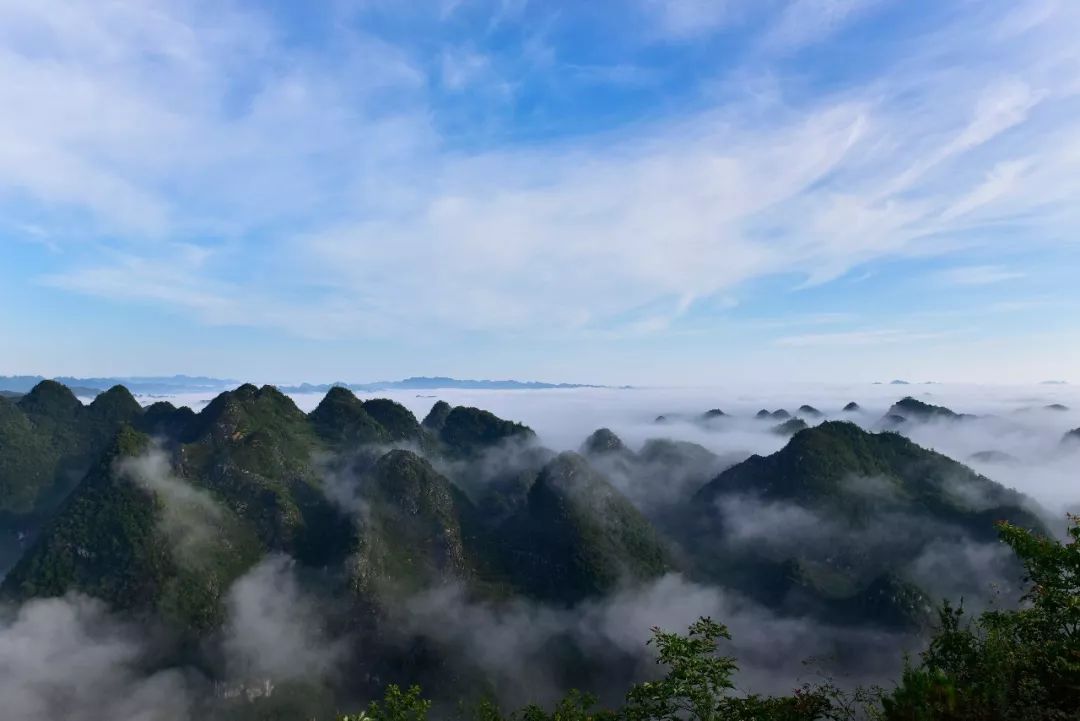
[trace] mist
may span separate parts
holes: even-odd
[[[915,422],[897,430],[918,444],[940,452],[1005,485],[1033,498],[1050,517],[1059,518],[1068,510],[1080,508],[1080,484],[1076,483],[1076,468],[1080,467],[1080,444],[1072,447],[1061,443],[1064,433],[1080,426],[1080,387],[1063,384],[996,385],[919,383],[903,384],[795,384],[779,382],[765,386],[607,389],[595,388],[511,391],[478,390],[390,391],[358,395],[392,398],[422,419],[437,400],[486,409],[501,417],[525,423],[537,432],[541,444],[556,451],[578,450],[585,438],[597,428],[609,427],[634,451],[652,437],[697,442],[730,464],[754,454],[767,455],[783,447],[788,439],[771,431],[779,421],[754,419],[760,409],[785,409],[794,416],[804,403],[822,411],[823,418],[802,417],[812,426],[823,420],[847,420],[873,431],[883,430],[881,419],[893,404],[906,396],[972,416],[959,421]],[[322,394],[293,394],[293,399],[302,410],[312,410],[322,398]],[[981,461],[971,456],[989,450],[1006,454],[1016,461]],[[700,417],[713,407],[724,411],[728,416],[705,422]],[[197,411],[204,397],[180,396],[177,402],[193,402]],[[852,400],[862,409],[853,413],[841,410]],[[1054,404],[1065,406],[1065,410],[1049,409]]]
[[[753,454],[771,454],[790,440],[775,430],[779,420],[754,418],[759,409],[784,409],[811,424],[844,419],[876,432],[892,404],[907,395],[966,414],[963,418],[904,422],[896,431],[1032,498],[1034,506],[1049,523],[1080,503],[1075,474],[1080,450],[1061,441],[1065,432],[1080,425],[1080,390],[1067,386],[986,387],[933,385],[778,386],[774,389],[574,389],[570,390],[393,392],[363,395],[394,398],[421,419],[436,401],[476,406],[537,430],[536,443],[505,443],[464,461],[430,456],[435,468],[477,501],[494,480],[535,472],[558,451],[579,451],[592,431],[607,427],[621,438],[629,453],[590,455],[589,462],[649,518],[658,519],[725,469]],[[675,571],[642,585],[624,584],[610,595],[566,607],[518,598],[481,601],[453,582],[423,590],[389,611],[381,643],[397,644],[403,653],[419,638],[432,643],[470,677],[483,678],[505,707],[555,700],[571,685],[586,685],[614,704],[630,683],[658,674],[652,649],[646,645],[652,626],[680,632],[701,615],[727,624],[734,639],[720,650],[738,658],[738,690],[758,693],[787,692],[822,673],[844,686],[885,683],[897,677],[904,651],[918,651],[925,638],[918,632],[838,625],[788,609],[769,608],[737,591]],[[256,697],[278,684],[301,683],[323,688],[346,682],[345,673],[365,652],[366,638],[331,632],[336,607],[303,582],[304,571],[288,556],[272,553],[235,579],[224,592],[225,624],[210,646],[220,665],[212,682],[204,669],[159,663],[169,644],[133,621],[113,614],[98,601],[75,595],[5,607],[0,618],[0,694],[21,719],[185,721],[206,716],[228,697]],[[863,565],[911,544],[903,572],[936,600],[962,598],[972,611],[1017,599],[1017,567],[1010,551],[1000,544],[976,541],[895,508],[890,484],[879,477],[847,478],[848,491],[873,500],[884,512],[882,524],[868,528],[792,503],[766,502],[752,496],[726,497],[717,508],[725,531],[717,553],[750,549],[779,558],[795,553],[836,557],[852,548]],[[200,552],[230,518],[214,497],[174,474],[166,451],[157,448],[120,464],[117,472],[154,494],[161,502],[160,530],[179,560],[197,563]],[[327,498],[363,525],[366,511],[356,478],[387,446],[345,460],[331,455],[315,459]],[[301,410],[312,410],[323,395],[293,395]],[[982,500],[960,485],[950,490],[976,509]],[[209,399],[178,396],[170,400],[200,409]],[[804,403],[821,411],[821,418],[797,411]],[[856,413],[841,410],[850,400],[860,404]],[[726,415],[703,418],[714,407]]]
[[[537,701],[549,703],[562,696],[574,670],[574,654],[566,652],[568,644],[585,654],[603,673],[589,677],[592,687],[606,703],[618,703],[630,683],[660,676],[654,647],[646,645],[653,627],[681,632],[701,616],[709,616],[727,625],[733,638],[719,650],[735,657],[740,665],[735,684],[740,692],[785,693],[823,673],[844,686],[875,684],[894,677],[902,662],[901,651],[918,645],[918,638],[881,631],[832,627],[814,619],[780,616],[729,591],[692,582],[677,574],[668,574],[642,587],[627,587],[602,600],[584,602],[569,609],[517,600],[500,605],[470,601],[459,586],[447,586],[418,595],[404,608],[399,620],[406,629],[432,637],[449,646],[464,663],[472,664],[490,680],[500,702],[511,707]]]
[[[147,674],[155,652],[144,628],[121,620],[110,614],[101,602],[77,594],[59,598],[29,601],[20,607],[0,609],[0,690],[4,717],[24,721],[114,721],[184,721],[193,718],[195,692],[206,687],[185,670],[169,669]]]

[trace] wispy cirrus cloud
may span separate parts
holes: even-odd
[[[791,347],[834,346],[838,347],[863,346],[886,344],[910,344],[945,338],[955,334],[951,332],[933,332],[896,329],[863,329],[849,331],[801,334],[778,337],[774,342],[776,346]]]
[[[1026,274],[1000,265],[976,265],[951,268],[941,272],[940,277],[943,282],[964,286],[973,286],[992,285],[1025,277]]]
[[[736,297],[754,280],[783,275],[793,288],[822,285],[868,264],[947,254],[956,285],[993,284],[1021,271],[964,260],[965,249],[994,258],[1002,227],[1046,245],[1076,230],[1080,185],[1080,129],[1077,125],[1080,53],[1064,29],[1080,18],[1072,4],[1033,3],[947,15],[935,32],[891,38],[896,53],[876,72],[825,82],[812,94],[764,46],[806,53],[889,4],[859,0],[763,4],[751,18],[731,3],[644,2],[656,26],[636,35],[612,17],[588,27],[620,50],[617,58],[589,57],[566,44],[560,23],[597,23],[594,16],[546,18],[543,58],[506,58],[506,48],[490,39],[527,23],[530,6],[510,8],[497,25],[468,33],[469,4],[445,4],[436,37],[406,38],[381,26],[395,7],[327,21],[317,43],[297,42],[285,21],[263,7],[235,2],[209,13],[199,2],[0,4],[0,105],[21,110],[0,116],[0,206],[16,224],[43,228],[62,253],[36,281],[72,293],[164,308],[215,325],[246,325],[320,338],[397,333],[575,336],[588,333],[664,335],[718,297]],[[559,127],[518,136],[496,123],[462,139],[447,118],[462,103],[524,123],[582,83],[590,88],[570,107],[583,117],[604,117],[610,93],[646,93],[649,83],[627,82],[627,76],[703,81],[739,77],[767,77],[772,91],[763,96],[727,89],[723,98],[689,93],[677,104],[635,109],[632,122]],[[650,65],[654,30],[664,31],[674,49],[734,26],[754,36],[745,53],[734,52],[708,71]],[[791,336],[780,345],[861,343],[876,336],[856,333]],[[905,334],[885,331],[872,342],[898,342]]]
[[[767,50],[785,53],[794,52],[808,45],[823,41],[840,28],[868,13],[877,6],[886,4],[886,0],[790,0],[761,40]]]

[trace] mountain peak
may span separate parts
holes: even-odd
[[[387,398],[377,398],[362,402],[363,409],[385,430],[388,441],[411,441],[420,442],[425,435],[414,415],[401,404]]]
[[[466,455],[471,454],[510,439],[531,440],[536,434],[528,427],[519,423],[503,419],[488,411],[473,407],[457,406],[448,413],[439,434],[439,439],[453,452]]]
[[[33,387],[28,393],[18,400],[18,406],[26,413],[33,415],[42,415],[67,420],[83,410],[83,405],[67,386],[52,380],[43,380]]]
[[[600,428],[593,432],[584,442],[582,448],[582,453],[586,455],[602,455],[602,454],[623,452],[627,450],[621,439],[612,431],[607,428]]]
[[[369,414],[364,405],[349,389],[337,386],[330,389],[319,404],[308,416],[317,435],[334,446],[359,445],[388,441],[386,430]]]
[[[98,395],[89,405],[89,411],[96,416],[116,422],[129,422],[143,413],[142,407],[126,387],[122,385],[116,385]]]
[[[893,415],[920,420],[937,419],[957,419],[963,416],[948,408],[923,402],[910,396],[907,396],[894,404],[889,410],[887,415]]]
[[[772,432],[781,435],[793,435],[808,428],[808,424],[800,418],[793,418],[773,427]]]
[[[571,602],[608,591],[625,581],[639,581],[659,576],[670,567],[669,553],[653,528],[635,507],[580,455],[564,451],[543,468],[528,494],[527,517],[514,522],[519,534],[517,556],[524,561],[523,572],[532,591],[541,597]]]
[[[444,426],[447,418],[453,409],[446,401],[438,400],[432,407],[421,423],[422,427],[434,433],[440,432]]]

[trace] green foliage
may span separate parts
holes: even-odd
[[[530,705],[509,715],[507,721],[616,721],[618,715],[614,712],[596,708],[597,701],[596,697],[573,689],[562,699],[555,704],[550,712],[537,705]],[[474,721],[495,721],[495,718],[485,719],[481,716]]]
[[[233,580],[268,550],[282,550],[319,569],[346,567],[355,590],[383,601],[451,581],[463,581],[474,594],[484,573],[537,598],[569,603],[608,592],[622,582],[650,579],[672,568],[669,553],[648,521],[602,476],[574,453],[536,463],[514,480],[500,523],[477,524],[479,509],[425,459],[408,451],[385,452],[352,480],[365,513],[344,520],[324,495],[314,458],[328,448],[346,452],[363,443],[431,439],[406,409],[388,400],[361,402],[347,391],[333,391],[309,417],[273,387],[244,386],[220,396],[197,416],[161,403],[144,413],[124,389],[112,389],[86,408],[61,385],[45,382],[17,402],[0,401],[0,513],[40,513],[51,504],[59,508],[45,533],[4,581],[4,593],[21,598],[84,591],[118,607],[152,612],[200,638],[221,623],[221,598]],[[882,696],[843,693],[829,684],[806,686],[781,696],[743,696],[733,688],[737,662],[717,649],[729,637],[723,625],[701,618],[684,636],[655,629],[653,643],[664,676],[632,687],[619,710],[598,709],[594,698],[574,691],[549,710],[532,705],[504,716],[491,702],[472,711],[476,721],[800,721],[878,717],[891,721],[1050,720],[1080,718],[1080,525],[1074,520],[1064,545],[1038,534],[1042,526],[1019,506],[1020,497],[952,461],[894,434],[869,434],[850,424],[827,423],[799,432],[785,449],[767,458],[754,458],[720,475],[695,501],[711,509],[721,493],[759,493],[769,500],[793,501],[870,526],[881,510],[846,486],[852,476],[881,478],[891,491],[890,506],[983,538],[996,518],[1010,519],[998,531],[1027,569],[1028,593],[1020,610],[994,610],[970,620],[960,607],[943,606],[937,632],[917,663],[909,664],[895,689]],[[827,587],[841,615],[901,626],[928,607],[920,591],[887,571],[858,586],[838,568],[815,566],[805,559],[779,559],[775,566],[788,584]],[[211,529],[195,551],[183,557],[169,536],[166,511],[198,514],[201,506],[181,510],[118,471],[118,460],[147,452],[151,440],[133,427],[166,435],[172,470],[218,509],[201,520]],[[455,408],[429,425],[460,467],[480,464],[468,455],[509,438],[530,439],[529,429],[475,409]],[[431,706],[418,689],[393,687],[363,717],[391,721],[425,721]],[[991,503],[990,510],[975,510],[949,488],[966,483]],[[683,457],[666,444],[643,448],[640,458]],[[275,717],[285,717],[308,702],[273,702]],[[616,447],[617,438],[598,438],[600,447]]]
[[[962,609],[945,604],[940,613],[940,627],[918,665],[908,666],[896,690],[883,700],[884,718],[890,721],[1047,720],[1080,718],[1080,525],[1073,517],[1067,543],[1061,543],[1010,524],[1001,524],[1001,535],[1025,564],[1029,586],[1021,610],[991,610],[968,622]]]
[[[397,442],[404,441],[425,444],[427,437],[417,420],[409,410],[402,405],[390,399],[371,399],[363,402],[363,409],[384,429],[387,442]]]
[[[441,400],[436,402],[422,422],[422,427],[432,433],[438,434],[442,429],[448,416],[453,408],[446,402]]]
[[[787,436],[793,435],[808,428],[808,424],[803,420],[799,418],[792,418],[774,427],[771,431],[777,434]]]
[[[594,697],[573,690],[549,711],[534,705],[505,715],[490,699],[475,705],[467,715],[472,721],[853,721],[860,719],[891,721],[1055,721],[1080,718],[1080,522],[1074,517],[1064,544],[1013,525],[1000,524],[1001,536],[1024,562],[1029,586],[1022,609],[989,611],[970,621],[961,609],[945,604],[940,613],[940,625],[918,664],[909,664],[895,689],[887,693],[875,688],[845,692],[830,683],[807,684],[784,696],[737,695],[733,680],[737,667],[735,659],[719,652],[718,643],[731,639],[726,627],[708,618],[698,619],[685,635],[654,629],[650,644],[657,648],[657,663],[667,671],[662,677],[632,686],[621,709],[597,710]],[[396,721],[423,721],[429,707],[415,686],[406,694],[391,686],[387,703],[382,717]],[[350,716],[340,721],[357,721],[365,716]]]
[[[202,631],[215,627],[222,618],[221,600],[232,581],[258,560],[263,550],[249,527],[223,508],[208,516],[206,507],[183,499],[162,499],[122,470],[122,462],[147,452],[151,439],[125,427],[54,519],[46,535],[19,562],[4,581],[4,593],[20,598],[61,595],[74,590],[102,599],[117,609],[157,610],[163,618],[181,628]],[[169,520],[185,525],[186,541],[169,537]]]
[[[141,415],[142,409],[125,388],[118,386],[99,396],[89,407],[85,407],[68,388],[54,381],[43,381],[15,402],[0,397],[0,513],[12,514],[15,525],[22,530],[35,530],[43,517],[51,514],[104,450],[122,425],[133,422]]]
[[[1003,519],[1032,528],[1042,529],[1042,524],[1031,514],[1020,507],[1022,497],[943,455],[923,448],[896,433],[870,433],[849,422],[827,422],[796,434],[782,450],[768,457],[754,456],[726,471],[699,492],[698,500],[711,502],[723,493],[752,492],[768,499],[796,501],[837,510],[854,517],[870,515],[881,506],[881,500],[850,492],[851,478],[877,478],[888,482],[894,503],[941,519],[966,525],[980,538],[994,538],[994,521]],[[983,498],[990,511],[977,510],[951,490],[957,487],[966,487]]]
[[[431,707],[431,702],[422,697],[420,687],[415,685],[403,691],[398,685],[392,684],[386,690],[382,700],[372,702],[364,713],[355,715],[342,716],[340,721],[426,721]]]
[[[360,532],[359,549],[352,559],[353,582],[357,590],[393,595],[417,591],[430,584],[463,577],[470,571],[462,536],[461,519],[469,504],[468,499],[433,468],[429,462],[410,451],[396,450],[383,455],[358,483],[367,510]]]
[[[457,406],[450,410],[442,421],[439,431],[439,438],[449,453],[464,456],[476,453],[510,439],[531,440],[536,436],[531,429],[519,423],[505,420],[487,411],[472,407]]]
[[[770,697],[734,695],[733,675],[737,670],[735,660],[718,652],[718,642],[731,639],[727,629],[708,618],[702,618],[692,624],[685,635],[653,629],[653,637],[648,643],[657,649],[657,663],[667,670],[660,679],[637,684],[629,690],[622,708],[611,710],[598,708],[596,697],[574,689],[548,710],[533,704],[505,715],[493,701],[485,698],[461,714],[472,721],[846,721],[856,718],[864,697],[849,696],[829,685],[801,687],[789,696]],[[414,686],[404,693],[396,684],[387,688],[383,701],[372,703],[365,713],[338,717],[340,721],[425,721],[431,704],[422,698],[419,687]]]
[[[314,411],[308,416],[316,433],[330,446],[337,449],[355,448],[365,444],[390,442],[390,433],[379,424],[368,412],[361,401],[348,389],[334,386],[327,394]]]
[[[607,428],[600,428],[592,433],[583,443],[581,453],[587,456],[592,455],[601,455],[609,453],[628,453],[628,450],[622,441],[614,432]]]
[[[645,580],[659,576],[672,567],[669,552],[653,527],[634,506],[580,456],[573,453],[563,453],[545,466],[528,493],[527,507],[505,523],[507,564],[512,569],[514,580],[531,595],[547,599],[570,602],[605,593],[627,579]]]
[[[716,717],[726,695],[733,689],[732,676],[737,667],[733,658],[716,654],[717,643],[720,639],[731,640],[727,628],[707,618],[702,618],[690,626],[688,634],[684,636],[654,628],[650,644],[655,644],[658,651],[657,663],[667,666],[669,670],[666,676],[658,681],[644,682],[633,687],[628,693],[625,717],[628,721],[685,721],[710,721]]]
[[[992,542],[997,536],[995,521],[1004,520],[1042,532],[1045,526],[1024,505],[1023,497],[945,456],[921,447],[896,433],[870,433],[849,422],[827,422],[797,433],[783,449],[767,457],[755,456],[723,472],[694,496],[694,503],[711,538],[725,538],[724,516],[716,509],[728,499],[741,501],[747,498],[797,505],[824,519],[826,527],[849,529],[852,536],[877,535],[877,529],[899,517],[911,519],[906,532],[874,546],[842,543],[827,557],[795,547],[747,547],[739,554],[721,554],[697,537],[685,539],[687,548],[705,550],[695,559],[702,574],[735,585],[764,603],[773,605],[793,596],[815,608],[815,612],[847,623],[884,620],[894,627],[916,627],[932,620],[931,608],[916,589],[906,588],[896,574],[929,544],[947,538]]]

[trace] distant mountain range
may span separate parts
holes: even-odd
[[[496,390],[529,390],[591,388],[607,388],[611,386],[593,384],[555,383],[533,381],[473,379],[458,379],[447,377],[410,377],[399,381],[384,381],[369,383],[352,383],[340,382],[328,384],[314,384],[304,383],[292,386],[279,386],[280,390],[287,393],[317,392],[324,393],[335,387],[344,387],[354,391],[365,392],[387,390],[436,390],[443,389]],[[625,389],[630,386],[620,386]]]
[[[527,390],[584,388],[604,388],[609,386],[591,384],[557,383],[512,380],[458,379],[447,377],[410,377],[402,380],[367,383],[355,383],[339,382],[323,384],[304,383],[278,386],[283,393],[324,393],[335,387],[344,387],[354,391],[365,392],[385,390],[433,390],[442,389]],[[174,376],[94,377],[89,378],[59,377],[52,379],[68,387],[77,396],[94,396],[117,385],[122,385],[136,395],[166,395],[182,393],[217,392],[241,385],[238,380],[198,376],[176,375]],[[6,395],[26,393],[46,378],[42,376],[0,376],[0,391]]]
[[[163,395],[190,392],[219,391],[239,385],[239,381],[199,376],[176,375],[170,376],[100,377],[79,378],[62,376],[50,379],[67,386],[76,396],[94,396],[117,385],[122,385],[135,394],[148,394]],[[0,391],[7,391],[17,393],[26,393],[47,378],[37,375],[24,375],[20,376],[0,376]]]

